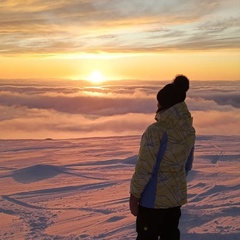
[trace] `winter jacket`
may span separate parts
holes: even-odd
[[[186,178],[187,172],[191,169],[192,165],[195,139],[195,130],[192,125],[192,118],[185,102],[181,102],[167,109],[157,113],[156,118],[157,122],[153,123],[147,128],[142,137],[140,146],[138,159],[133,176],[132,175],[130,190],[131,194],[140,199],[140,205],[149,208],[169,208],[184,205],[187,201],[187,187]]]

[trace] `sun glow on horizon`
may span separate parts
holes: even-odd
[[[103,82],[107,80],[106,79],[101,72],[96,70],[97,71],[93,71],[89,77],[88,76],[87,80],[94,84],[98,84]]]

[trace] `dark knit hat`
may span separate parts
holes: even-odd
[[[158,111],[169,108],[174,105],[176,104],[184,101],[186,97],[186,92],[188,91],[189,87],[189,82],[188,78],[183,75],[178,75],[173,81],[172,83],[168,84],[161,89],[158,93],[157,95],[157,99],[160,105],[160,109]]]

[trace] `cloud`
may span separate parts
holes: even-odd
[[[239,84],[239,81],[227,82],[222,82],[221,85],[220,85],[213,81],[214,82],[212,82],[193,83],[191,88],[188,94],[189,97],[193,99],[200,99],[208,101],[208,106],[211,107],[211,103],[209,106],[209,101],[214,101],[215,103],[213,107],[218,110],[221,111],[221,109],[225,110],[229,106],[231,106],[235,108],[240,108]],[[223,106],[226,106],[226,108],[223,108]],[[195,85],[199,85],[197,86],[195,88]]]
[[[66,94],[65,90],[60,93],[55,92],[61,90],[58,88],[54,90],[52,89],[47,93],[39,93],[39,89],[32,90],[33,88],[28,89],[24,88],[26,92],[22,93],[1,92],[0,99],[1,104],[8,106],[26,107],[32,109],[51,109],[60,112],[72,114],[88,114],[98,116],[102,116],[119,114],[123,114],[131,112],[140,112],[144,111],[145,113],[154,111],[156,107],[156,101],[154,98],[150,97],[138,90],[133,90],[126,94],[127,91],[122,94],[120,93],[101,93],[91,90],[86,91],[85,89],[81,89],[78,93],[70,93],[72,92]],[[15,92],[17,87],[14,87]],[[41,88],[40,92],[44,90]]]
[[[230,17],[228,18],[222,18],[218,19],[210,20],[200,25],[198,28],[206,33],[213,33],[222,32],[227,29],[238,27],[240,26],[240,17]]]
[[[156,95],[159,90],[166,83],[160,82],[152,82],[130,85],[126,81],[125,85],[109,85],[101,88],[87,87],[82,86],[80,81],[76,83],[67,81],[59,83],[45,83],[40,81],[37,85],[20,86],[15,84],[2,86],[0,92],[0,104],[7,106],[15,106],[33,109],[45,109],[54,110],[58,112],[72,114],[84,114],[97,117],[104,116],[112,116],[117,114],[138,113],[145,113],[147,114],[155,112],[157,107]],[[221,82],[221,87],[215,82],[208,82],[206,87],[206,82],[202,83],[193,83],[187,95],[187,100],[192,110],[210,110],[227,111],[236,108],[240,108],[240,98],[237,90],[239,82]],[[60,83],[63,87],[59,87]],[[72,84],[80,84],[75,86]]]
[[[222,105],[230,105],[237,108],[240,108],[240,99],[239,92],[236,91],[236,92],[229,94],[219,93],[221,94],[215,94],[215,95],[210,97],[208,96],[204,97],[207,99],[213,99],[217,104]]]
[[[211,110],[209,111],[193,111],[192,114],[194,118],[194,125],[198,134],[205,135],[235,135],[239,136],[240,135],[240,131],[238,125],[239,125],[240,117],[239,111],[233,110],[234,111],[222,112]]]
[[[193,1],[181,0],[162,1],[154,0],[145,1],[134,0],[130,1],[126,0],[107,0],[95,1],[91,0],[57,1],[47,1],[30,0],[23,2],[6,0],[0,2],[0,32],[1,36],[0,49],[1,54],[9,55],[10,54],[57,54],[92,53],[100,51],[110,52],[126,52],[130,53],[141,52],[151,52],[171,50],[183,50],[226,49],[235,49],[239,47],[238,43],[239,17],[237,13],[232,15],[227,14],[219,19],[218,14],[222,13],[223,9],[227,7],[234,10],[240,4],[234,0],[227,1],[219,0],[210,1],[202,0]]]
[[[74,115],[65,113],[61,113],[53,110],[33,109],[10,107],[12,108],[0,106],[0,110],[4,110],[8,117],[6,117],[0,121],[1,137],[6,139],[11,138],[45,138],[49,137],[54,138],[70,138],[72,137],[77,138],[81,137],[104,136],[140,135],[150,123],[154,120],[152,115],[144,114],[136,114],[132,113],[110,116],[103,116],[96,119],[89,116],[79,115]],[[17,114],[14,113],[13,109],[17,110]]]
[[[156,107],[156,94],[161,87],[166,84],[162,82],[126,82],[120,85],[114,81],[115,85],[109,84],[100,88],[82,86],[82,82],[77,82],[65,81],[61,82],[61,88],[58,81],[53,82],[45,81],[24,81],[21,85],[17,80],[13,81],[1,85],[0,96],[0,126],[1,138],[58,138],[103,136],[136,135],[141,135],[148,125],[154,122]],[[192,82],[186,101],[194,119],[194,124],[198,134],[239,135],[239,98],[237,94],[238,91],[239,81],[225,82],[221,81],[221,85],[219,82]]]

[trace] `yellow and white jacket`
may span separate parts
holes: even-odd
[[[157,113],[156,118],[157,122],[150,125],[143,134],[141,141],[138,159],[133,176],[132,175],[130,190],[131,194],[140,199],[140,205],[144,207],[153,208],[169,208],[184,205],[187,201],[187,185],[186,178],[187,172],[191,169],[192,165],[195,139],[195,130],[192,125],[192,118],[185,102],[181,102],[161,112]]]

